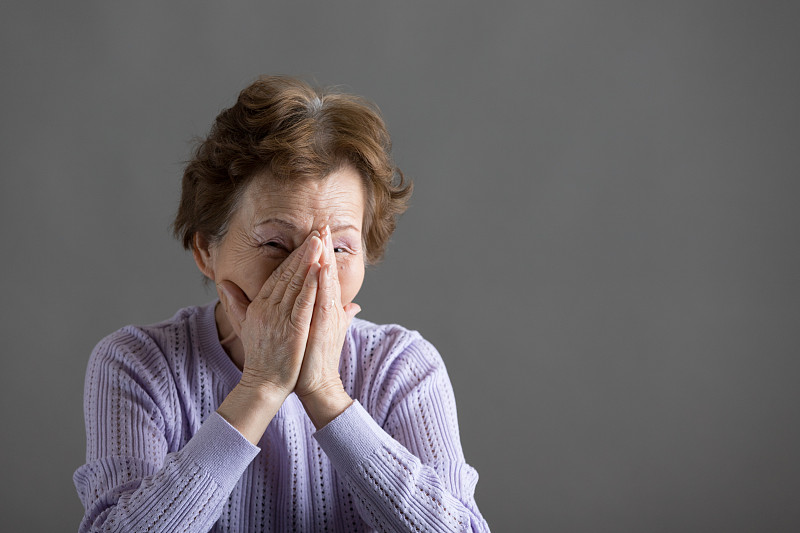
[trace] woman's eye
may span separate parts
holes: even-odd
[[[287,251],[285,247],[282,243],[274,241],[270,241],[265,243],[261,244],[262,247],[274,249],[283,251]]]
[[[342,253],[347,251],[347,249],[342,247],[335,247],[334,250],[335,253]]]

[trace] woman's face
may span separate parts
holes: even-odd
[[[204,274],[217,283],[226,279],[238,285],[251,301],[257,295],[266,280],[291,252],[302,244],[310,232],[329,224],[336,258],[343,306],[352,301],[362,285],[365,269],[362,229],[365,204],[363,185],[359,173],[348,164],[321,180],[307,180],[287,185],[276,184],[269,176],[255,177],[248,185],[229,223],[228,231],[220,241],[206,247],[207,252],[200,251],[199,265]]]

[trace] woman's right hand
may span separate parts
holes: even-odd
[[[300,247],[293,251],[269,277],[253,300],[249,301],[242,289],[228,279],[218,282],[224,308],[235,332],[241,340],[244,350],[245,358],[240,385],[260,389],[271,396],[278,394],[281,403],[294,389],[303,362],[318,285],[320,262],[323,245],[318,232],[313,230]]]

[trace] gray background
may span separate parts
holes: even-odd
[[[18,2],[2,7],[1,224],[4,366],[1,376],[3,530],[74,531],[82,513],[70,476],[83,460],[82,381],[88,353],[99,338],[128,323],[150,323],[170,316],[177,308],[210,300],[193,263],[168,231],[191,138],[206,132],[214,116],[261,72],[299,75],[323,85],[339,84],[380,104],[393,135],[396,161],[418,187],[382,265],[370,270],[360,297],[364,318],[416,327],[442,351],[456,391],[465,454],[481,475],[476,499],[494,531],[800,531],[799,329],[798,168],[800,161],[800,11],[793,2],[597,2],[589,0],[471,5],[458,2],[143,2]]]

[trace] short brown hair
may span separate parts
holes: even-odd
[[[172,228],[187,250],[192,248],[194,234],[199,233],[214,242],[223,236],[245,186],[255,175],[268,171],[271,177],[285,183],[297,180],[324,178],[345,164],[351,164],[360,174],[364,183],[366,202],[362,233],[367,264],[381,260],[396,225],[396,219],[406,208],[413,188],[390,158],[391,140],[377,107],[358,96],[317,89],[296,78],[265,76],[259,78],[240,93],[236,103],[218,115],[207,137],[199,142],[184,171],[180,204]]]

